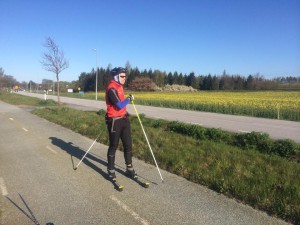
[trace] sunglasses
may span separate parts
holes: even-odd
[[[126,76],[119,76],[122,78],[126,78]]]

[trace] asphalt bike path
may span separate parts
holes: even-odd
[[[107,147],[97,141],[75,172],[74,168],[91,145],[94,140],[88,138],[38,117],[22,109],[0,101],[0,186],[1,224],[6,225],[22,224],[24,225],[37,224],[128,224],[132,225],[139,224],[185,224],[212,225],[223,224],[264,225],[269,224],[282,225],[287,223],[279,219],[269,216],[265,213],[216,193],[204,187],[162,170],[161,171],[165,183],[162,183],[155,166],[147,164],[137,159],[133,159],[135,168],[139,176],[151,184],[148,188],[144,188],[125,176],[125,166],[122,152],[118,151],[116,159],[118,181],[125,187],[122,192],[117,191],[111,182],[106,179],[106,157]]]
[[[276,139],[291,139],[300,144],[300,122],[251,117],[231,115],[194,111],[166,108],[156,107],[137,105],[137,107],[139,114],[145,114],[147,117],[159,119],[164,119],[172,121],[181,121],[181,122],[194,124],[210,128],[219,128],[230,131],[242,133],[248,133],[253,131],[266,133],[270,135],[271,138]],[[61,102],[68,104],[79,109],[87,110],[97,110],[102,109],[106,110],[106,106],[104,101],[89,100],[67,97],[60,97]],[[19,94],[36,97],[43,99],[45,98],[45,94],[40,94],[24,92],[18,92]],[[135,111],[130,103],[127,107],[128,113],[135,115]],[[57,101],[57,96],[47,95],[46,98]]]

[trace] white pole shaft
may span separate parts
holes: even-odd
[[[132,104],[136,113],[137,116],[142,129],[144,135],[146,140],[151,153],[153,158],[158,171],[161,179],[163,182],[163,179],[159,168],[157,163],[153,152],[149,142],[143,126],[138,113],[135,106],[133,101],[132,100]]]
[[[92,144],[86,152],[85,154],[82,158],[78,164],[75,168],[79,168],[78,167],[85,157],[90,150],[93,146],[100,135],[101,134],[99,134]]]

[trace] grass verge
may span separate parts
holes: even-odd
[[[50,106],[57,106],[57,103],[53,100],[49,99],[45,100],[38,99],[40,98],[29,97],[13,93],[10,93],[6,91],[0,91],[0,100],[7,103],[14,105],[23,106],[31,106],[35,107]]]

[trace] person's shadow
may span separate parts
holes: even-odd
[[[31,209],[25,200],[22,196],[21,194],[18,194],[26,208],[28,212],[26,212],[26,210],[22,208],[20,208],[22,207],[15,202],[17,201],[14,201],[9,197],[6,195],[3,196],[8,200],[18,209],[28,218],[36,225],[40,225],[40,223],[39,223]],[[47,222],[49,223],[46,223],[46,225],[53,225],[55,224],[51,222]]]
[[[99,163],[104,166],[107,167],[107,163],[104,159],[99,156],[94,156],[93,154],[87,153],[83,150],[80,148],[76,146],[74,146],[72,142],[66,142],[56,137],[49,137],[49,138],[52,142],[53,145],[55,145],[65,151],[71,156],[71,160],[72,166],[75,171],[76,168],[74,162],[73,157],[77,158],[80,161],[86,153],[86,155],[82,162],[88,166],[93,169],[101,175],[107,180],[111,181],[108,176],[107,172],[102,170],[102,169],[95,165],[92,161]],[[124,171],[118,168],[115,168],[116,171],[121,174],[125,176],[126,175]]]
[[[74,146],[72,142],[68,142],[68,143],[56,137],[49,137],[49,138],[52,142],[53,145],[55,145],[68,153],[71,157],[72,166],[75,171],[76,167],[74,165],[73,157],[78,158],[76,159],[81,160],[85,154],[86,154],[85,158],[81,161],[88,166],[93,169],[105,178],[106,180],[111,181],[108,176],[107,172],[98,167],[93,163],[90,160],[97,162],[106,167],[107,167],[107,161],[99,156],[94,156],[94,154],[87,153],[83,150],[80,148],[76,146]],[[127,174],[125,173],[125,169],[118,165],[116,165],[115,170],[120,174],[127,177]],[[156,183],[147,179],[143,177],[139,176],[140,177],[152,183],[152,184],[156,184]],[[116,189],[118,189],[118,188],[114,182],[113,183]]]

